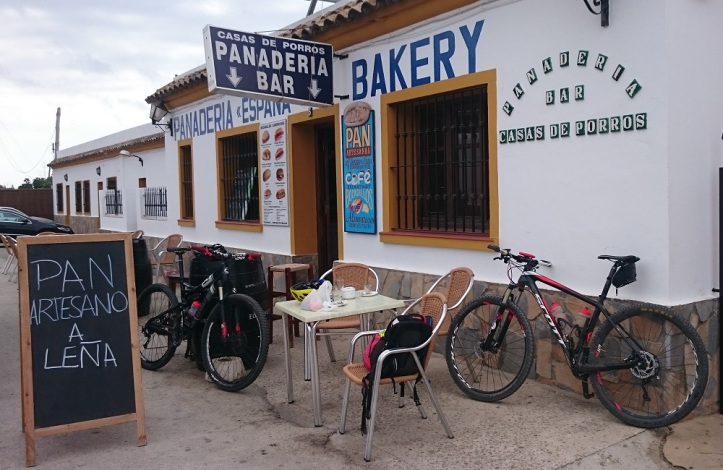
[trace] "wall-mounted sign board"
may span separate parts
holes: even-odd
[[[333,104],[332,46],[328,44],[243,32],[207,25],[203,31],[209,92],[278,101],[300,105],[327,106]]]
[[[77,431],[133,421],[137,423],[137,442],[139,446],[146,444],[136,306],[131,234],[95,234],[82,235],[18,237],[19,260],[20,346],[23,425],[26,441],[26,465],[35,466],[35,437]]]

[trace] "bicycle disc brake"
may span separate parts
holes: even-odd
[[[631,373],[637,378],[644,380],[656,377],[660,369],[660,365],[659,361],[655,355],[647,351],[640,351],[639,353],[641,360],[635,367],[631,368]]]

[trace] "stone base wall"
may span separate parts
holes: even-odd
[[[100,221],[99,217],[83,216],[71,216],[69,224],[75,234],[92,234],[101,232],[100,227]],[[65,224],[65,215],[55,215],[53,219],[58,223]]]
[[[573,376],[568,366],[562,349],[553,337],[539,307],[531,294],[526,293],[517,301],[530,320],[535,334],[536,356],[535,363],[530,378],[560,388],[582,394],[582,382]],[[703,399],[692,414],[703,415],[718,412],[720,392],[720,349],[718,300],[711,299],[684,305],[674,306],[673,309],[696,328],[707,349],[709,365],[709,380]],[[424,294],[439,276],[435,275],[390,270],[374,267],[380,279],[381,290],[384,295],[399,298],[416,298]],[[562,293],[550,291],[542,291],[548,303],[559,303],[567,311],[572,313],[581,326],[585,318],[577,313],[586,305],[579,300]],[[480,295],[489,295],[502,296],[507,286],[481,281],[475,281],[473,289],[463,304]],[[614,299],[608,299],[608,306],[612,313],[633,302]],[[441,338],[435,344],[435,351],[444,354],[445,340]]]
[[[518,301],[519,307],[526,312],[534,330],[536,350],[536,359],[530,378],[540,382],[582,394],[582,382],[573,376],[568,366],[562,350],[552,336],[539,307],[530,294],[526,293]],[[720,359],[719,314],[717,300],[712,299],[674,307],[672,308],[695,327],[707,348],[709,365],[709,381],[702,401],[693,413],[697,415],[709,414],[718,412],[720,389],[719,363]],[[386,296],[403,299],[415,299],[424,294],[439,277],[439,275],[395,270],[373,267],[379,278],[381,293]],[[560,303],[566,311],[572,313],[581,326],[585,318],[577,314],[585,304],[562,293],[550,291],[542,291],[548,303]],[[265,272],[268,266],[289,263],[313,263],[315,276],[322,274],[317,272],[315,255],[303,256],[287,256],[270,253],[261,253]],[[501,296],[507,286],[481,281],[475,281],[474,286],[462,305],[481,295],[490,295]],[[613,299],[608,299],[608,306],[612,313],[632,302]],[[435,351],[444,354],[445,338],[440,338],[435,345]],[[282,278],[277,275],[274,282],[277,291],[282,288]],[[147,241],[149,247],[153,247],[160,240],[149,237]],[[229,248],[229,251],[237,252],[242,250]],[[298,279],[303,280],[306,276],[302,273]],[[191,263],[186,263],[187,270]],[[382,320],[379,325],[385,324]]]

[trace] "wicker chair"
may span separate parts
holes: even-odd
[[[357,291],[362,291],[369,281],[373,279],[374,290],[378,292],[379,286],[379,281],[376,272],[367,265],[360,263],[337,263],[333,268],[324,273],[320,278],[327,279],[330,275],[336,279],[343,279],[344,285],[354,287]],[[328,352],[332,362],[337,362],[331,341],[330,335],[335,334],[356,334],[361,328],[361,316],[353,316],[323,321],[318,324],[318,335],[325,337]],[[354,331],[338,331],[341,330],[350,330]]]
[[[5,238],[12,253],[15,261],[15,265],[13,269],[10,273],[10,278],[7,280],[12,282],[14,277],[17,284],[17,273],[18,269],[19,257],[18,249],[16,240],[9,236],[6,236]]]
[[[380,385],[398,384],[401,388],[406,383],[419,381],[424,384],[445,430],[448,437],[453,439],[453,435],[438,401],[431,388],[430,383],[425,371],[433,350],[441,326],[447,314],[446,300],[442,294],[435,292],[426,294],[409,306],[402,315],[410,312],[418,303],[421,315],[430,315],[434,320],[432,336],[423,344],[414,348],[402,348],[391,350],[385,350],[379,357],[373,382],[371,403],[364,457],[366,461],[370,460]],[[346,377],[339,430],[340,434],[345,434],[346,418],[351,386],[352,382],[359,386],[363,386],[363,380],[369,372],[362,363],[353,363],[356,342],[365,336],[377,333],[376,331],[365,331],[357,334],[352,340],[349,351],[349,363],[343,368],[343,372]],[[380,377],[383,360],[392,360],[393,355],[411,351],[414,357],[420,372],[416,374],[382,379]],[[428,347],[424,365],[422,367],[416,352]],[[426,419],[426,412],[420,403],[417,407],[422,419]],[[400,393],[399,406],[403,408],[403,398]],[[407,432],[410,427],[406,427],[400,432]]]
[[[14,250],[11,248],[11,244],[15,241],[11,239],[11,237],[0,234],[0,239],[2,242],[8,255],[5,265],[3,269],[3,274],[7,274],[14,261],[16,261]]]
[[[472,270],[466,267],[455,267],[446,274],[437,279],[427,291],[427,293],[435,292],[439,292],[443,294],[447,300],[448,308],[448,313],[443,322],[438,335],[447,335],[453,318],[472,288],[474,280],[474,274]],[[411,300],[408,302],[415,302],[415,300]]]
[[[176,257],[174,253],[167,251],[167,247],[177,247],[182,243],[183,239],[182,235],[178,234],[172,234],[162,240],[154,247],[150,250],[151,254],[151,258],[156,265],[155,281],[156,283],[160,282],[161,272],[163,272],[163,276],[168,280],[168,274],[177,274],[176,261]]]

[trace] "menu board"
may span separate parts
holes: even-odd
[[[264,225],[288,225],[288,189],[287,138],[286,119],[267,123],[260,124],[260,159],[262,214],[262,220]]]

